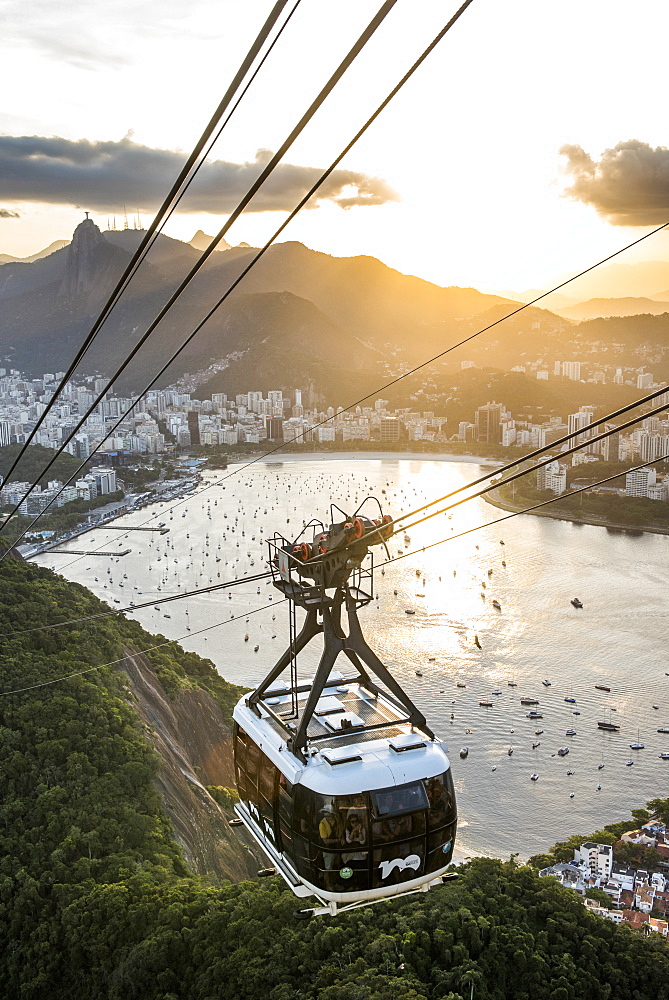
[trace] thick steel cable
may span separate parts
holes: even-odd
[[[596,488],[624,475],[640,470],[658,462],[669,460],[669,453],[650,461],[614,474],[599,481],[577,489],[565,494],[561,494],[520,510],[516,510],[500,518],[481,524],[444,538],[439,541],[409,552],[401,554],[375,566],[375,569],[394,563],[410,556],[422,553],[447,542],[463,537],[481,529],[493,526],[522,514],[527,514],[556,502]],[[599,527],[604,525],[594,525]]]
[[[0,691],[0,697],[23,693],[55,684],[65,680],[77,677],[136,658],[169,645],[184,641],[194,636],[229,624],[233,622],[284,603],[287,599],[273,604],[269,604],[237,616],[174,639],[163,642],[103,664],[99,664],[92,667],[18,689]]]
[[[478,498],[503,486],[539,470],[557,459],[549,457],[527,469],[522,470],[507,478],[490,485],[475,493],[462,499],[407,525],[393,534],[408,530],[440,514],[445,513],[470,500]],[[604,432],[561,452],[559,456],[566,456],[588,447],[645,419],[667,410],[667,404],[665,403],[610,430]],[[574,436],[584,433],[582,431],[574,432]],[[625,474],[624,472],[619,472],[613,478]],[[650,465],[663,459],[654,459]]]
[[[503,475],[508,471],[590,431],[591,429],[608,422],[668,392],[668,385],[632,403],[620,408],[576,431],[572,432],[505,465],[418,508],[393,518],[393,527],[435,505],[471,489],[495,476]],[[570,454],[619,432],[630,426],[667,409],[668,404],[663,404],[658,407],[645,412],[636,418],[599,435],[588,439],[570,449],[559,452],[561,457]],[[440,514],[466,501],[483,495],[491,490],[537,470],[554,459],[549,458],[515,475],[435,513]],[[180,500],[167,510],[171,511],[188,499],[193,499],[214,486],[220,484],[218,480],[198,492]],[[136,526],[129,527],[120,537],[125,537],[135,528],[142,526],[159,515],[154,513],[150,518]],[[414,526],[429,517],[415,523],[396,528],[387,539]],[[79,556],[61,568],[66,569],[84,557]],[[375,530],[367,533],[368,537],[374,536]],[[387,530],[387,526],[376,530],[380,532]],[[102,542],[97,548],[101,548],[109,542]]]
[[[52,396],[4,477],[6,483],[55,404],[62,390],[72,376],[111,312],[135,274],[202,165],[212,146],[218,139],[290,20],[301,0],[297,1],[234,106],[214,137],[208,150],[198,165],[197,161],[242,82],[279,17],[288,0],[278,0],[257,36],[221,101],[158,211],[150,226],[76,354]]]
[[[462,537],[480,529],[492,526],[520,514],[526,514],[555,502],[596,488],[622,476],[649,466],[657,462],[669,460],[669,454],[614,474],[601,480],[565,494],[561,494],[526,508],[512,512],[504,517],[476,526],[459,533],[445,537],[439,541],[386,560],[376,565],[376,570],[401,560],[428,550],[449,541]],[[226,582],[184,593],[156,599],[131,607],[121,608],[58,623],[5,633],[0,633],[0,639],[18,635],[58,628],[124,613],[131,613],[146,607],[170,602],[186,598],[193,597],[231,587],[270,578],[272,574],[269,572],[244,579]],[[425,518],[420,521],[408,526],[404,531],[430,518]],[[512,480],[507,480],[503,482],[495,484],[493,490]],[[273,604],[255,610],[264,610],[268,607],[278,606]],[[535,468],[526,470],[523,475],[536,470]],[[459,502],[464,502],[477,497],[469,497]],[[439,511],[429,517],[435,516],[446,511]],[[252,611],[245,614],[256,613]],[[280,600],[277,604],[284,603]],[[449,507],[444,510],[453,509]]]
[[[274,241],[301,208],[311,197],[344,156],[367,129],[387,104],[410,77],[472,0],[468,0],[458,11],[385,100],[339,156],[333,163],[263,248],[259,252],[181,347],[142,392],[134,403],[111,429],[91,454],[95,454],[101,446],[135,407],[187,344]],[[547,296],[605,263],[663,229],[669,225],[665,223],[636,240],[630,243],[521,306],[442,352],[382,386],[371,393],[340,409],[335,415],[313,425],[296,436],[296,440],[333,419],[340,413],[345,412],[386,389],[504,321],[516,315]],[[239,467],[216,482],[205,487],[195,495],[199,495],[285,447],[281,444]],[[18,541],[49,508],[50,503],[31,523],[19,537]],[[61,487],[61,493],[78,472]],[[176,509],[185,499],[173,505],[170,509]],[[0,555],[0,563],[6,554]]]
[[[473,0],[466,0],[435,38],[349,143],[322,175],[261,250],[255,256],[213,308],[147,386],[142,391],[133,405],[128,409],[89,455],[88,461],[137,405],[144,396],[200,329],[259,259],[271,246],[281,233],[335,169],[339,163],[366,131],[416,71]],[[30,524],[18,538],[23,536],[50,507],[53,500]],[[72,481],[83,467],[84,462],[72,477],[64,484],[53,499]],[[283,446],[279,446],[258,457],[255,461],[272,454]],[[255,463],[251,462],[236,470],[234,474]],[[16,508],[8,516],[15,516]],[[57,451],[57,455],[61,452],[64,445]],[[0,555],[0,563],[4,557],[5,554]],[[71,437],[77,432],[76,427]],[[0,533],[4,526],[0,525]]]
[[[405,531],[473,499],[483,496],[491,491],[537,471],[557,459],[551,456],[537,463],[460,500],[409,524],[396,528],[388,538]],[[461,493],[514,467],[543,452],[554,450],[556,442],[535,451],[531,455],[509,464],[501,469],[496,469],[488,474],[406,514],[393,519],[392,527],[408,518],[413,517],[435,505]],[[558,457],[565,457],[599,442],[669,408],[669,404],[663,403],[625,422],[560,452]],[[564,441],[583,436],[593,424],[565,436],[559,440]],[[388,525],[383,528],[378,528],[367,533],[368,537],[387,529]],[[655,395],[660,395],[669,390],[668,386]],[[636,408],[637,404],[631,404],[626,410]],[[662,460],[655,458],[653,462]],[[623,471],[616,475],[624,475]]]
[[[661,230],[668,227],[668,222],[629,244],[539,296],[531,302],[525,304],[452,346],[381,387],[342,408],[334,415],[316,423],[298,434],[293,440],[297,440],[321,426],[335,419],[338,415],[351,409],[447,354],[495,326],[516,315],[537,301],[605,263]],[[344,156],[343,152],[333,163],[260,251],[254,257],[231,286],[152,380],[141,392],[134,403],[129,407],[91,452],[89,458],[98,452],[102,445],[115,431],[198,332],[201,328],[273,243],[283,230],[310,198]],[[236,475],[266,458],[280,451],[285,447],[282,443],[238,467],[232,472],[194,494],[196,496]],[[12,546],[39,520],[66,486],[78,475],[82,465],[63,485],[49,505],[44,508],[26,528]],[[374,115],[348,146],[346,152],[374,119]],[[0,555],[0,563],[5,558],[6,552]],[[176,503],[171,510],[175,509],[184,500]],[[9,518],[14,516],[16,509],[9,514]]]
[[[515,467],[532,460],[548,451],[554,450],[561,445],[587,433],[597,426],[610,422],[620,416],[664,394],[669,394],[669,384],[636,401],[593,421],[579,430],[569,433],[502,466],[414,510],[408,515],[402,515],[393,519],[393,523],[403,520],[408,516],[414,516],[431,507],[478,485],[494,476],[503,475]],[[617,426],[605,434],[588,439],[572,449],[561,451],[560,456],[568,455],[582,447],[586,447],[594,441],[597,441],[616,433],[630,425],[669,408],[669,402],[659,407],[648,411],[629,423]],[[526,471],[534,471],[548,463],[543,462]],[[504,481],[511,482],[512,478]]]
[[[264,167],[219,231],[184,278],[113,375],[105,388],[94,400],[37,478],[43,477],[53,465],[58,456],[81,429],[90,416],[131,362],[201,268],[268,178],[279,165],[283,157],[307,126],[329,95],[396,4],[398,0],[385,0],[381,7],[286,139]],[[0,533],[36,486],[34,482],[0,527]],[[90,455],[77,469],[76,476],[90,459]],[[59,493],[45,509],[49,508]],[[184,349],[184,343],[177,353]]]

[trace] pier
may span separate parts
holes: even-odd
[[[82,550],[62,549],[52,548],[49,554],[57,554],[91,556],[101,556],[120,557],[129,554],[132,550],[127,548],[119,552],[118,551]]]

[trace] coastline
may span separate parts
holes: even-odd
[[[647,533],[663,535],[669,535],[669,527],[655,526],[656,527],[624,524],[590,516],[586,514],[577,518],[568,516],[562,513],[544,509],[527,512],[531,515],[569,522],[576,525],[586,524],[631,534],[640,534]],[[523,512],[523,506],[512,505],[507,501],[501,500],[495,490],[488,494],[484,495],[483,499],[491,505],[509,512]]]
[[[275,453],[268,457],[261,456],[256,459],[253,464],[271,464],[297,462],[332,461],[364,460],[369,461],[418,461],[463,463],[489,465],[496,467],[502,465],[502,461],[469,454],[410,452],[386,452],[342,451],[340,452],[309,452],[301,455],[299,452]],[[240,459],[240,461],[228,461],[228,468],[238,465],[246,464],[246,460]]]

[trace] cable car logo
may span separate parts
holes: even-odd
[[[416,870],[420,867],[421,860],[418,855],[413,854],[405,858],[398,858],[391,861],[385,861],[378,864],[381,869],[381,876],[382,880],[386,879],[395,868],[401,871],[408,868]]]

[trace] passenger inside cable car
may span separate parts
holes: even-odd
[[[305,882],[329,892],[357,892],[399,884],[445,868],[450,863],[456,828],[455,800],[450,769],[438,775],[399,786],[345,795],[325,795],[299,784],[293,786],[239,726],[235,724],[235,759],[238,790],[241,798],[269,841],[282,852]]]

